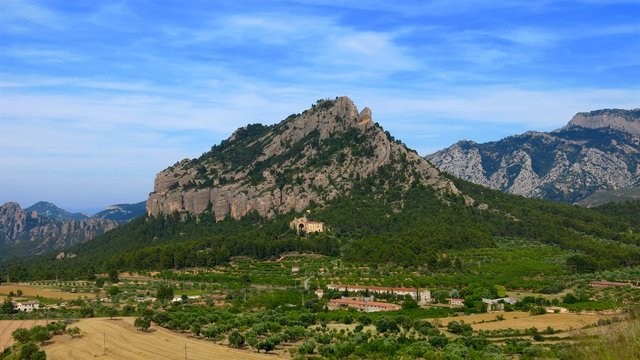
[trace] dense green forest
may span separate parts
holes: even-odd
[[[534,242],[556,245],[575,254],[567,259],[566,266],[578,273],[640,264],[640,224],[634,219],[640,207],[640,201],[605,206],[596,210],[505,194],[451,177],[458,189],[474,198],[477,204],[483,203],[489,206],[486,210],[464,205],[463,196],[447,195],[443,197],[430,188],[415,183],[408,191],[382,186],[388,176],[373,176],[356,182],[350,194],[323,206],[312,205],[311,217],[326,223],[330,231],[322,234],[297,235],[288,228],[288,223],[296,214],[281,215],[273,220],[264,219],[253,213],[240,220],[226,219],[217,223],[212,214],[206,213],[197,218],[176,216],[153,218],[139,218],[94,240],[68,249],[78,255],[73,259],[55,260],[55,253],[3,262],[0,269],[1,275],[11,274],[12,279],[79,278],[114,269],[123,270],[165,269],[226,264],[232,256],[244,255],[260,259],[273,258],[284,252],[310,252],[333,256],[341,255],[348,260],[366,263],[396,263],[404,265],[427,265],[433,263],[438,253],[454,249],[494,247],[494,237],[512,237]]]

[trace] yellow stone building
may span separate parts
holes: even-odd
[[[324,223],[316,221],[310,221],[305,216],[301,218],[294,218],[290,223],[290,229],[295,230],[298,234],[302,231],[307,233],[324,232],[325,230]]]

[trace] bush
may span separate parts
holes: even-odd
[[[469,334],[473,331],[471,326],[463,322],[451,321],[450,321],[447,326],[447,330],[452,333],[457,334]]]
[[[149,319],[145,318],[136,318],[134,322],[134,326],[138,328],[143,331],[148,330],[146,329],[150,328],[151,322]]]
[[[313,341],[306,341],[306,342],[298,347],[298,353],[302,355],[304,355],[313,354],[316,345],[315,344]]]
[[[31,330],[31,338],[36,341],[41,343],[46,341],[50,339],[51,337],[50,333],[49,332],[46,327],[42,326],[34,326]]]
[[[19,328],[12,332],[12,336],[15,341],[19,343],[26,343],[30,341],[31,339],[31,333],[28,329],[24,328]]]
[[[539,315],[543,315],[547,313],[546,309],[544,307],[540,306],[535,306],[530,309],[530,315],[534,316]]]
[[[244,337],[239,331],[235,330],[228,335],[229,346],[235,348],[239,348],[243,346],[245,341]]]

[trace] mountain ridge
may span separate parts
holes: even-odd
[[[269,126],[251,124],[236,130],[229,138],[196,159],[185,159],[158,173],[154,183],[154,189],[147,202],[147,212],[149,216],[167,215],[175,212],[198,215],[210,210],[219,221],[228,216],[237,220],[253,211],[266,218],[292,211],[299,212],[313,203],[322,204],[349,192],[353,179],[366,177],[382,168],[392,173],[401,172],[405,188],[414,181],[445,191],[457,193],[456,187],[416,153],[394,139],[377,124],[373,122],[371,109],[365,107],[361,112],[348,97],[338,97],[334,100],[322,99],[300,114],[293,114],[277,124]]]
[[[145,203],[112,205],[109,209],[105,210],[90,217],[82,214],[73,214],[49,202],[41,201],[23,210],[17,202],[8,202],[0,206],[0,248],[4,257],[8,256],[38,254],[76,244],[93,239],[102,234],[145,213],[144,209]]]
[[[50,202],[44,201],[40,201],[24,209],[25,212],[31,212],[35,211],[41,216],[56,220],[64,221],[73,220],[83,220],[89,218],[90,216],[80,213],[72,213],[64,209],[60,208],[54,204]]]
[[[0,264],[0,272],[19,273],[26,278],[45,278],[60,274],[66,277],[80,277],[99,271],[152,269],[158,270],[221,265],[228,263],[233,256],[248,256],[259,259],[277,258],[282,253],[296,251],[343,257],[347,260],[368,263],[395,263],[409,266],[437,262],[451,250],[473,248],[494,247],[498,238],[516,238],[526,242],[549,244],[569,250],[574,254],[565,260],[568,268],[588,271],[640,264],[640,227],[630,214],[637,206],[624,204],[605,212],[508,194],[476,185],[441,172],[374,123],[369,109],[359,111],[347,97],[334,100],[321,100],[302,113],[292,115],[279,124],[267,126],[255,124],[238,129],[230,137],[196,159],[180,161],[159,173],[154,190],[147,203],[148,217],[138,218],[93,240],[65,249],[76,257],[59,259],[52,253]],[[312,220],[324,222],[327,232],[300,234],[290,229],[291,220],[303,214]],[[216,203],[211,194],[222,194],[220,203]],[[536,164],[536,171],[543,171],[545,164]],[[587,136],[584,141],[598,141]]]
[[[598,190],[611,190],[637,187],[640,183],[640,110],[605,109],[576,114],[566,126],[551,132],[528,131],[522,134],[510,136],[501,140],[479,144],[474,142],[462,141],[425,157],[441,170],[474,183],[515,194],[573,203],[581,200]]]

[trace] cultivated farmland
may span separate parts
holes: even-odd
[[[122,359],[120,360],[177,359],[185,358],[185,344],[188,359],[192,360],[219,359],[242,360],[273,358],[275,355],[258,354],[253,352],[233,349],[204,340],[195,339],[154,326],[149,332],[141,332],[133,326],[134,318],[122,318],[111,320],[107,318],[91,318],[82,320],[74,325],[81,329],[81,337],[72,338],[67,335],[55,337],[52,343],[43,347],[47,354],[47,358],[51,360],[76,360],[95,358]]]

